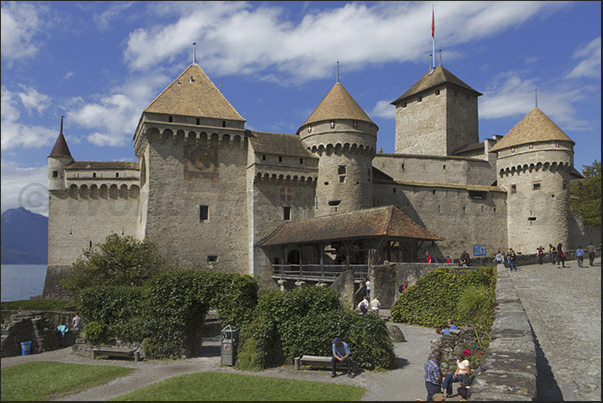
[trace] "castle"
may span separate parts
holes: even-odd
[[[510,247],[522,254],[536,253],[536,247],[562,242],[568,249],[600,239],[600,229],[588,229],[569,212],[569,182],[582,176],[573,166],[574,142],[539,109],[532,110],[504,136],[494,136],[479,143],[478,122],[478,97],[482,95],[440,65],[431,69],[393,103],[396,109],[395,154],[376,151],[378,127],[338,81],[294,135],[246,130],[245,121],[196,63],[192,63],[143,110],[132,140],[137,162],[74,161],[62,130],[48,158],[49,204],[49,264],[45,296],[52,293],[50,283],[83,252],[113,233],[151,239],[170,263],[185,267],[197,266],[255,275],[263,287],[273,287],[275,270],[289,263],[323,269],[325,265],[423,261],[426,250],[439,260],[448,255],[458,260],[461,251],[491,256]]]

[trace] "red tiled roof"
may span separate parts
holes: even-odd
[[[425,229],[413,221],[395,206],[385,206],[362,210],[346,213],[329,215],[295,222],[288,222],[283,225],[268,238],[259,244],[262,246],[269,246],[285,244],[334,240],[353,239],[378,237],[399,238],[407,238],[440,241],[442,237]]]

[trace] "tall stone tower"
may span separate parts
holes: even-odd
[[[63,132],[63,117],[61,117],[60,133],[50,154],[48,157],[48,187],[49,191],[64,191],[65,189],[64,167],[73,162],[74,160],[67,145]]]
[[[400,97],[391,103],[396,106],[396,124],[395,153],[402,154],[437,155],[445,156],[451,155],[471,144],[479,143],[478,124],[478,97],[482,95],[459,79],[442,66],[438,66],[427,73]]]
[[[311,152],[319,157],[318,178],[316,186],[315,216],[352,211],[373,207],[372,176],[372,160],[375,155],[377,133],[378,128],[338,81],[331,89],[306,121],[297,132],[303,143]]]
[[[573,147],[575,143],[553,122],[538,108],[531,111],[506,134],[490,151],[497,153],[497,167],[498,185],[508,190],[507,207],[508,245],[517,252],[528,253],[535,253],[538,246],[546,247],[550,244],[556,245],[560,242],[567,246],[569,234],[569,190],[567,186],[573,166]]]

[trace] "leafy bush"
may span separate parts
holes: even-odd
[[[102,323],[97,321],[91,321],[85,326],[84,333],[85,337],[94,345],[98,345],[106,340],[105,333],[106,326]]]
[[[143,338],[142,343],[143,353],[145,357],[145,359],[153,359],[162,358],[161,353],[158,345],[156,341],[155,341],[151,338]]]

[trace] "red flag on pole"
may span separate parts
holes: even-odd
[[[432,38],[434,38],[435,26],[434,10],[432,6],[432,35],[431,33]]]

